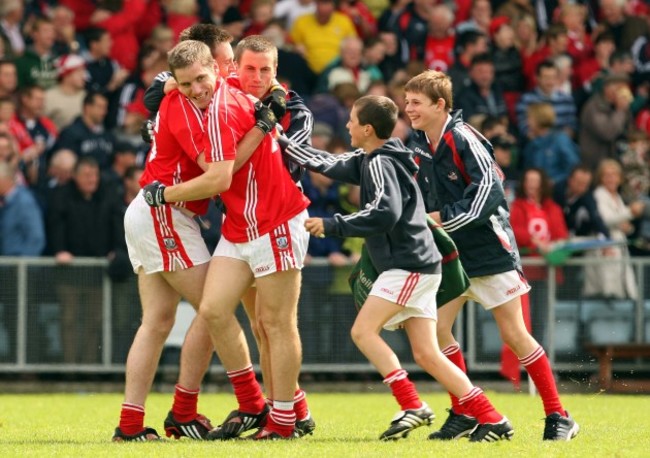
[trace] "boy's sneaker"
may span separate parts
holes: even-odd
[[[411,431],[418,427],[425,425],[430,425],[435,417],[433,412],[426,403],[423,402],[421,408],[411,410],[401,411],[396,414],[392,420],[389,428],[380,436],[380,440],[386,441],[389,440],[397,440],[401,438],[406,438]]]
[[[302,437],[306,435],[312,435],[316,427],[315,421],[313,419],[311,415],[304,419],[296,421],[295,426],[295,432],[298,437]]]
[[[156,430],[150,427],[146,427],[141,431],[133,435],[127,435],[123,433],[121,429],[117,427],[113,436],[112,439],[113,442],[143,441],[156,441],[161,439]]]
[[[294,430],[292,434],[286,437],[274,431],[271,431],[263,427],[260,427],[257,432],[247,437],[247,439],[254,440],[263,440],[261,441],[268,440],[290,440],[294,439],[298,437],[297,432]]]
[[[192,420],[188,422],[180,422],[175,419],[171,410],[164,422],[164,427],[166,436],[169,437],[173,436],[175,439],[179,439],[183,436],[200,440],[205,439],[207,435],[213,428],[208,418],[200,414],[199,414]]]
[[[252,429],[263,427],[266,424],[267,416],[270,410],[266,403],[263,409],[260,413],[256,414],[247,413],[236,410],[232,411],[227,417],[222,424],[210,431],[205,438],[207,440],[227,440],[239,437],[243,433]]]
[[[543,440],[549,440],[568,441],[576,437],[579,432],[579,426],[568,413],[566,417],[560,415],[559,413],[555,412],[545,418],[545,427],[543,436]]]
[[[428,439],[433,440],[456,440],[468,436],[476,429],[478,422],[475,418],[465,415],[457,414],[451,409],[447,409],[449,413],[449,416],[439,430],[434,432],[428,436]]]
[[[470,435],[470,442],[494,442],[505,439],[510,440],[514,433],[514,429],[507,418],[505,417],[498,423],[489,423],[479,424],[476,428]]]

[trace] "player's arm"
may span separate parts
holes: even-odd
[[[349,215],[336,214],[331,218],[323,218],[324,235],[328,236],[332,235],[342,237],[365,237],[387,232],[392,229],[402,215],[402,196],[400,184],[393,163],[378,156],[371,160],[369,164],[371,179],[369,183],[364,182],[364,187],[370,188],[375,198],[361,210]]]
[[[470,181],[465,188],[461,200],[442,206],[440,210],[440,218],[444,229],[448,232],[470,229],[485,224],[503,202],[504,198],[504,192],[499,178],[496,173],[494,161],[485,147],[478,141],[469,143],[463,136],[458,136],[456,146]]]
[[[360,184],[361,172],[360,167],[364,157],[364,152],[358,151],[336,155],[319,150],[307,145],[301,145],[289,140],[286,136],[280,135],[277,139],[286,155],[288,159],[304,167],[339,181],[354,184]]]
[[[234,160],[228,160],[226,161],[212,162],[207,165],[207,170],[199,176],[191,180],[171,186],[162,188],[163,199],[162,203],[189,201],[198,200],[211,197],[229,189],[232,179]]]
[[[165,95],[170,90],[165,90],[165,87],[168,81],[174,81],[171,72],[164,71],[158,74],[145,93],[143,101],[145,106],[150,112],[154,113],[158,111],[161,103]]]

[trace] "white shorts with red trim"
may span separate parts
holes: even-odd
[[[481,304],[485,310],[490,310],[503,304],[530,291],[531,287],[521,273],[516,270],[512,270],[502,273],[492,275],[470,278],[470,286],[463,296]]]
[[[391,318],[383,327],[388,330],[394,330],[402,327],[403,322],[411,318],[424,318],[437,319],[436,295],[441,279],[441,274],[426,274],[410,272],[399,269],[391,269],[380,274],[375,282],[369,295],[380,297],[403,307],[404,309]]]
[[[129,256],[135,273],[142,267],[146,274],[164,271],[169,272],[180,269],[184,269],[208,262],[211,258],[209,252],[201,235],[199,226],[195,220],[174,206],[168,205],[154,208],[147,205],[140,192],[127,208],[124,224],[127,245]]]
[[[213,256],[227,257],[241,260],[247,262],[255,278],[281,271],[286,271],[292,269],[302,269],[309,242],[309,234],[304,227],[304,223],[308,216],[307,209],[270,232],[249,242],[239,243],[232,243],[222,236],[218,244]]]

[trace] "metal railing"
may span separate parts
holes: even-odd
[[[7,372],[83,372],[94,373],[123,372],[126,354],[139,323],[140,309],[135,274],[125,282],[115,283],[106,274],[106,259],[78,258],[69,266],[58,266],[52,258],[22,258],[0,257],[0,370]],[[562,268],[566,279],[561,285],[556,282],[557,268],[547,267],[541,259],[524,259],[525,266],[539,266],[546,269],[546,280],[540,283],[548,292],[543,319],[533,325],[555,368],[566,371],[593,371],[597,368],[591,356],[585,354],[582,344],[592,339],[645,342],[650,338],[650,295],[646,290],[650,285],[645,279],[650,272],[650,258],[632,258],[628,260],[634,268],[639,294],[635,300],[585,299],[581,293],[581,274],[585,266],[603,261],[581,258],[569,260]],[[346,282],[348,268],[334,268],[320,258],[305,268],[299,315],[299,324],[303,341],[304,372],[364,372],[373,370],[351,341],[349,330],[356,314]],[[455,326],[455,333],[466,353],[468,368],[473,371],[498,371],[500,342],[493,318],[477,304],[468,303]],[[384,336],[408,369],[415,370],[407,341],[402,332],[384,332]],[[170,339],[161,363],[174,366],[177,362],[179,338]],[[609,317],[619,317],[614,321],[622,323],[619,334],[611,334],[612,327],[599,334],[597,327]],[[181,303],[180,311],[186,314],[172,333],[182,336],[188,323],[188,304]],[[641,359],[621,366],[649,370],[650,365]],[[243,312],[239,317],[249,337],[249,343],[253,341]],[[210,370],[218,374],[223,371],[216,359]],[[251,345],[252,357],[257,358],[255,346]],[[75,315],[68,313],[74,305]]]

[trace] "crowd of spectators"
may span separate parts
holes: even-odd
[[[133,197],[133,177],[144,164],[149,147],[138,134],[143,121],[151,116],[143,102],[144,92],[158,72],[167,69],[166,55],[183,29],[197,22],[214,23],[238,39],[255,33],[269,36],[279,49],[278,79],[302,95],[315,117],[314,143],[328,151],[345,151],[349,146],[345,127],[352,102],[364,94],[387,95],[404,111],[403,86],[409,78],[428,68],[449,73],[454,85],[454,108],[463,109],[464,118],[491,141],[505,176],[504,186],[511,199],[528,199],[518,181],[531,169],[556,189],[543,194],[561,206],[569,235],[625,234],[644,255],[650,245],[650,162],[647,156],[650,143],[650,3],[643,0],[453,0],[20,0],[2,0],[0,10],[0,255],[51,255],[64,264],[77,256],[105,256],[111,259],[125,247],[119,220],[126,202]],[[354,209],[354,190],[308,173],[302,184],[312,202],[311,213],[321,216]],[[621,166],[620,204],[629,217],[624,221],[599,220],[598,212],[605,212],[599,190],[592,196],[591,187],[605,188],[603,166],[611,168],[611,161]],[[359,244],[340,241],[313,241],[310,255],[328,257],[334,265],[352,261]],[[586,193],[589,213],[598,223],[586,228],[583,212],[577,219],[576,200],[583,202]],[[394,134],[408,143],[410,128],[403,111]],[[573,195],[575,178],[589,178],[580,195]],[[552,207],[539,200],[536,211]]]

